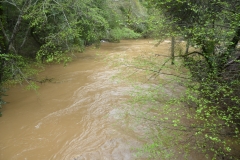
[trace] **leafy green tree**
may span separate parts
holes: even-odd
[[[114,3],[110,4],[110,7],[113,8],[114,12],[118,15],[118,19],[120,19],[120,22],[119,27],[126,27],[131,29],[138,33],[143,33],[146,28],[146,22],[148,14],[146,9],[139,0],[123,0],[121,1],[115,1]]]
[[[174,26],[174,30],[178,32],[178,34],[186,38],[192,45],[196,45],[200,47],[201,51],[194,53],[201,55],[205,60],[208,66],[207,67],[210,72],[217,72],[221,73],[225,65],[229,62],[229,58],[237,54],[235,49],[238,43],[240,35],[238,34],[240,33],[238,21],[239,21],[239,14],[240,1],[223,1],[225,0],[217,1],[189,1],[185,0],[177,1],[161,1],[149,0],[148,2],[153,5],[161,11],[167,19],[170,25]]]

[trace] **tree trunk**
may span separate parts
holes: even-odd
[[[172,37],[171,44],[171,57],[172,61],[171,64],[174,65],[174,57],[175,59],[174,55],[175,41],[175,37]]]

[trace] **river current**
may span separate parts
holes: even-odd
[[[128,92],[132,89],[130,85],[122,84],[111,78],[119,72],[117,68],[109,65],[106,58],[117,55],[125,55],[134,56],[146,53],[170,52],[168,42],[158,47],[154,46],[155,42],[152,40],[125,40],[120,43],[104,43],[97,49],[93,46],[89,47],[82,53],[75,53],[76,58],[65,67],[62,65],[50,65],[38,76],[41,78],[52,78],[53,82],[42,83],[37,91],[27,90],[21,85],[14,86],[7,92],[8,96],[4,98],[9,103],[3,106],[3,117],[0,118],[1,133],[0,140],[0,160],[30,160],[34,159],[39,160],[59,160],[106,159],[127,160],[136,159],[134,148],[141,146],[143,142],[138,137],[138,133],[127,130],[117,122],[122,112],[121,106],[128,97]]]

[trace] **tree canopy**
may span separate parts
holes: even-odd
[[[204,57],[207,63],[208,67],[211,71],[215,71],[220,73],[227,65],[230,58],[234,56],[238,58],[236,50],[237,45],[240,38],[240,28],[239,23],[240,11],[239,13],[240,5],[240,1],[219,0],[209,1],[200,0],[196,1],[187,0],[173,1],[165,0],[167,1],[161,1],[149,0],[149,3],[156,8],[160,9],[169,23],[168,24],[175,28],[172,30],[179,35],[182,36],[193,45],[196,45],[200,47],[201,51],[200,55]]]

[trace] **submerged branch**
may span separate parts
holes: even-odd
[[[147,68],[142,68],[131,65],[128,65],[124,64],[124,66],[134,68],[139,70],[150,71],[154,73],[149,79],[151,79],[154,75],[158,75],[162,74],[166,75],[173,76],[184,79],[191,79],[188,77],[184,77],[174,74],[161,72],[162,69],[167,62],[165,62],[162,67],[158,70],[149,69]],[[170,58],[168,61],[171,60]]]
[[[183,132],[186,132],[194,134],[200,131],[210,135],[211,133],[212,135],[216,134],[223,137],[233,136],[236,135],[234,132],[220,133],[221,132],[215,133],[217,132],[211,132],[207,130],[205,126],[194,126],[179,124],[176,125],[178,126],[174,126],[175,123],[171,122],[172,121],[156,120],[145,117],[143,117],[132,115],[130,116],[132,116],[139,119],[142,119],[156,123],[154,124],[158,126],[159,126],[163,129],[172,130]],[[213,126],[217,128],[224,127],[228,127],[225,125],[219,125],[217,126]],[[166,124],[168,126],[163,126],[162,124]],[[202,131],[203,128],[206,131]],[[173,127],[168,127],[171,126]],[[210,127],[209,128],[210,130]]]

